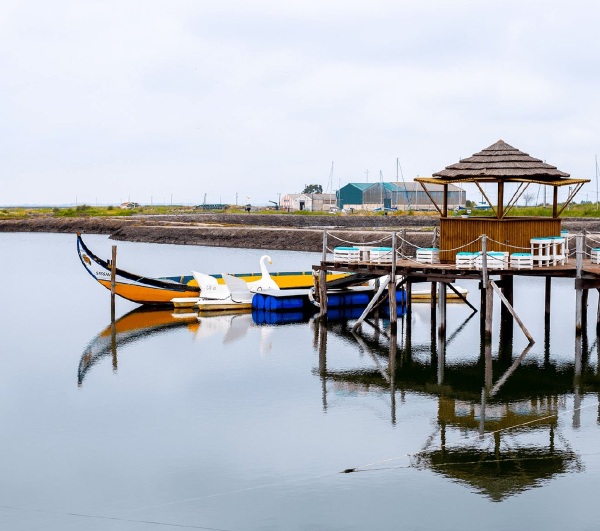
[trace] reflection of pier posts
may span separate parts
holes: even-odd
[[[112,363],[113,371],[116,372],[118,368],[117,348],[116,333],[116,324],[113,316],[111,323],[111,341]]]
[[[493,382],[492,357],[491,342],[485,341],[484,344],[485,373],[485,389],[489,392],[492,386]]]
[[[573,428],[579,428],[581,424],[581,413],[580,411],[582,399],[580,389],[580,384],[582,368],[582,343],[579,337],[576,341],[575,350],[574,375],[574,400],[573,423]]]
[[[397,347],[397,334],[391,334],[389,344],[389,354],[388,369],[390,380],[390,389],[391,411],[391,419],[392,425],[396,425],[396,398],[395,393],[396,389],[395,382],[396,369]]]
[[[327,344],[327,328],[326,323],[320,321],[318,322],[319,338],[319,370],[322,386],[322,401],[323,411],[327,412],[327,368],[326,364]]]

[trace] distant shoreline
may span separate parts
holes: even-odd
[[[190,214],[186,215],[147,215],[120,217],[86,217],[58,218],[43,216],[14,220],[0,220],[0,232],[26,232],[104,234],[116,241],[122,241],[224,247],[321,252],[322,248],[323,230],[331,231],[330,247],[343,245],[343,241],[360,242],[376,241],[387,236],[393,231],[405,230],[408,241],[419,246],[431,246],[433,238],[433,230],[438,224],[438,217],[426,216],[311,216],[244,214]],[[591,232],[600,232],[600,220],[580,218],[576,219],[561,220],[563,227],[574,232],[585,229]]]

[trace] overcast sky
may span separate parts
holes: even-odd
[[[221,202],[264,203],[314,183],[328,189],[333,161],[333,190],[350,182],[379,180],[396,180],[396,158],[406,180],[433,173],[490,145],[500,139],[579,178],[593,179],[577,199],[596,199],[595,156],[600,150],[600,5],[599,1],[380,0],[281,1],[125,0],[4,0],[0,5],[0,204],[114,204],[128,199],[142,203],[182,203]]]

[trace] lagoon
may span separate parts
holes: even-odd
[[[110,338],[110,294],[87,275],[77,258],[74,235],[0,233],[4,275],[0,375],[0,421],[4,432],[0,445],[0,528],[15,530],[144,530],[151,529],[288,530],[489,529],[542,528],[546,530],[597,528],[594,497],[600,474],[600,427],[598,353],[593,313],[580,360],[575,357],[573,280],[554,280],[550,337],[544,341],[543,279],[515,279],[515,307],[537,341],[495,396],[481,402],[485,373],[479,339],[479,317],[462,304],[449,305],[445,370],[439,371],[439,347],[431,333],[428,304],[414,306],[411,341],[401,334],[391,374],[386,321],[376,322],[383,331],[365,325],[358,339],[349,332],[348,322],[331,322],[325,330],[309,320],[277,326],[257,323],[251,314],[195,317],[172,316],[170,312],[131,313],[137,305],[117,300],[118,340]],[[193,269],[210,273],[255,271],[263,251],[118,242],[118,266],[152,276],[188,273]],[[494,322],[494,383],[519,358],[527,342],[516,326],[512,352],[498,353],[498,322]],[[272,251],[273,270],[306,270],[320,259],[318,254]],[[112,241],[103,236],[87,235],[86,242],[99,256],[109,257]],[[477,283],[461,282],[470,292],[469,299],[478,307]],[[406,317],[398,319],[399,332],[406,331]],[[596,294],[590,294],[590,308],[596,308]]]

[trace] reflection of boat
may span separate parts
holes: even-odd
[[[199,297],[200,290],[192,275],[184,275],[154,278],[146,277],[116,268],[115,293],[124,298],[140,304],[163,305],[172,305],[171,300],[175,298],[190,299]],[[110,291],[111,277],[111,269],[109,261],[97,257],[84,243],[79,233],[77,239],[77,246],[78,254],[82,263],[89,274]],[[280,289],[309,287],[313,287],[313,275],[311,271],[305,272],[287,272],[271,273],[270,275]],[[260,279],[263,273],[244,273],[232,275],[250,283]],[[347,276],[347,273],[328,273],[327,281]],[[212,277],[216,278],[219,284],[225,284],[221,274],[213,274]]]
[[[116,356],[117,348],[133,343],[141,339],[178,327],[186,327],[192,331],[196,331],[198,327],[197,315],[193,313],[178,314],[168,310],[154,310],[139,308],[128,313],[107,327],[91,340],[81,357],[78,370],[78,382],[81,384],[88,370],[101,359],[108,356]]]
[[[88,371],[103,359],[112,357],[114,369],[117,365],[117,355],[120,348],[142,341],[163,333],[177,329],[185,329],[193,334],[196,340],[201,340],[216,334],[223,334],[223,344],[229,343],[243,336],[253,323],[251,314],[237,311],[227,311],[221,312],[217,315],[192,312],[182,312],[164,309],[156,309],[140,307],[126,314],[105,328],[88,343],[80,359],[78,370],[78,382],[81,386]]]

